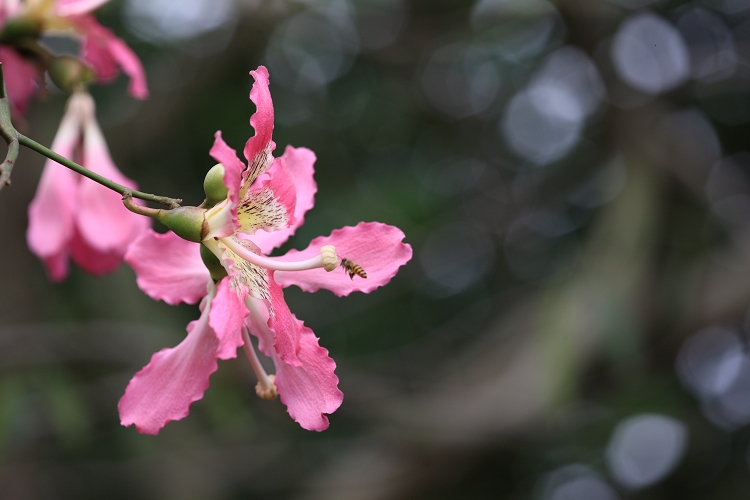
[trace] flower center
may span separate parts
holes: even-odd
[[[224,200],[207,210],[205,216],[207,231],[203,239],[208,240],[235,232],[232,226],[232,207],[228,200]]]

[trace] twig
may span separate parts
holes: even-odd
[[[0,165],[0,190],[5,186],[10,184],[11,173],[19,152],[19,134],[12,124],[11,119],[10,107],[5,85],[3,73],[2,63],[0,63],[0,134],[6,142],[8,149],[5,160]]]
[[[159,196],[131,189],[93,172],[86,168],[56,153],[48,148],[21,134],[17,133],[20,144],[31,149],[92,180],[122,195],[129,193],[132,197],[141,199],[166,205],[171,209],[179,207],[183,200],[181,199]]]

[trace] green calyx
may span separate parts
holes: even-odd
[[[206,199],[202,206],[206,208],[210,208],[226,199],[228,195],[228,189],[224,183],[225,167],[221,164],[217,164],[209,170],[204,180],[204,191],[206,195]]]
[[[207,229],[205,217],[206,210],[198,207],[185,206],[176,208],[169,210],[159,210],[152,216],[166,226],[183,239],[194,242],[201,242]]]
[[[91,69],[76,58],[69,56],[59,56],[52,59],[48,68],[48,74],[55,85],[62,90],[69,93],[79,89],[94,78],[94,73]]]
[[[208,269],[212,279],[216,283],[228,275],[224,267],[214,253],[204,245],[200,245],[200,254],[205,266]]]
[[[36,38],[40,36],[42,31],[42,23],[37,19],[27,16],[17,16],[7,20],[0,32],[0,43],[4,44],[13,45],[26,38]]]

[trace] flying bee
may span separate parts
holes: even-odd
[[[349,275],[352,280],[355,274],[363,278],[367,278],[367,274],[363,268],[357,264],[345,258],[341,258],[341,266]]]

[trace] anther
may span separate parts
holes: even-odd
[[[338,265],[338,259],[336,254],[335,247],[331,245],[326,245],[320,248],[321,258],[323,263],[323,267],[325,271],[330,272],[334,270]]]
[[[255,387],[256,394],[263,400],[272,400],[278,398],[277,386],[273,383],[275,380],[275,375],[271,374],[272,375],[268,375],[268,380],[271,382],[270,385],[264,384],[259,381]]]

